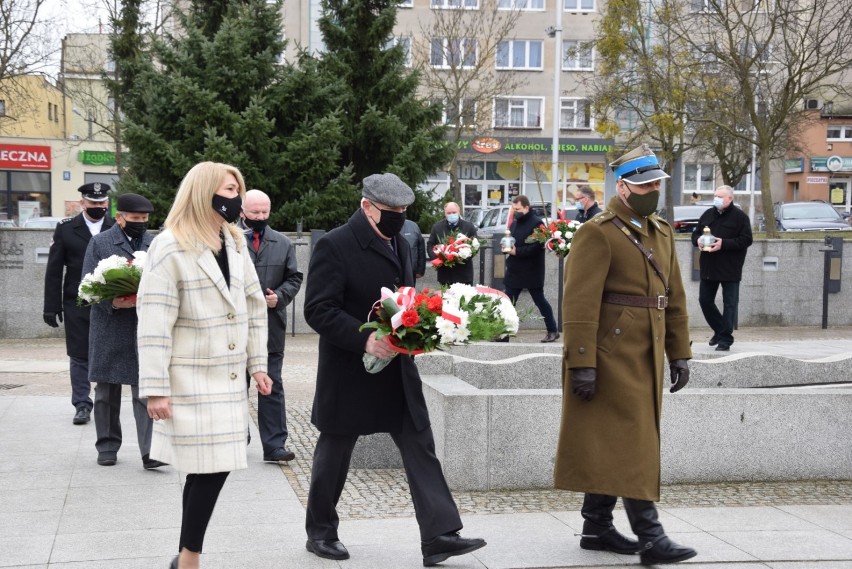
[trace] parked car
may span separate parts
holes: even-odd
[[[509,216],[512,210],[512,204],[503,204],[491,208],[485,213],[479,226],[481,232],[489,234],[497,233],[501,234],[505,232]],[[537,215],[541,217],[549,217],[551,204],[542,202],[531,202],[531,210]]]
[[[58,223],[64,219],[60,217],[33,217],[35,218],[30,218],[24,221],[22,227],[27,228],[46,228],[51,229],[55,228]]]
[[[702,204],[698,204],[674,206],[673,211],[673,226],[676,233],[692,233],[698,223],[699,219],[712,205],[712,203]]]
[[[469,207],[465,207],[464,211],[463,218],[478,227],[488,210],[487,208]]]
[[[0,219],[0,228],[12,228],[17,227],[17,226],[14,220],[8,219]]]
[[[779,203],[775,204],[774,210],[778,231],[826,231],[849,230],[850,226],[830,204],[819,201],[801,202]]]

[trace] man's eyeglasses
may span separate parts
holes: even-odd
[[[398,213],[402,213],[407,211],[407,206],[397,207],[389,207],[385,208],[379,207],[379,205],[372,201],[368,200],[371,205],[380,211],[389,211]]]

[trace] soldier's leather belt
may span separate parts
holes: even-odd
[[[613,293],[604,293],[602,301],[606,303],[630,306],[650,308],[655,308],[662,311],[668,307],[668,297],[663,295],[651,297],[628,295]]]

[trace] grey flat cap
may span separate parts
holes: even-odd
[[[392,207],[405,207],[414,202],[415,197],[413,190],[397,176],[391,173],[384,173],[382,174],[374,174],[364,178],[362,185],[362,196],[370,201]]]

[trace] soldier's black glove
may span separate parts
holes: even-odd
[[[579,397],[582,401],[589,401],[594,397],[596,389],[596,368],[571,368],[571,387],[572,393]]]
[[[689,380],[689,373],[688,360],[684,359],[677,359],[670,361],[670,372],[672,384],[670,391],[672,393],[676,392],[685,387]]]
[[[49,326],[55,328],[59,326],[58,322],[63,322],[62,311],[58,312],[44,312],[43,315],[44,322]]]

